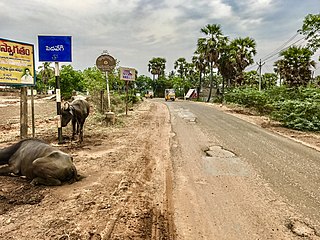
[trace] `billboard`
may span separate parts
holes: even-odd
[[[133,68],[120,67],[120,80],[131,81],[135,81],[136,72],[137,71]]]
[[[0,38],[0,85],[35,85],[35,76],[34,53],[34,45]]]
[[[71,36],[38,36],[39,59],[40,62],[72,62],[71,40]]]

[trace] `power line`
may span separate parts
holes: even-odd
[[[295,38],[299,33],[297,33],[295,34],[279,47],[274,50],[270,53],[263,57],[262,59],[264,59],[268,57],[270,56],[268,55],[274,54],[272,53],[277,52],[285,46],[287,45],[285,44],[287,44]]]
[[[303,37],[299,39],[293,43],[286,47],[282,49],[270,56],[264,59],[263,60],[263,61],[267,61],[269,59],[280,53],[284,50],[288,49],[289,48],[300,41],[304,39],[304,37]]]

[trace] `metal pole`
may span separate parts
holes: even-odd
[[[109,89],[108,74],[108,73],[106,70],[106,82],[107,92],[108,106],[108,110],[110,113],[111,109],[110,94]]]
[[[58,142],[59,144],[63,143],[62,133],[61,118],[61,96],[60,85],[59,68],[59,62],[55,62],[55,72],[56,90],[56,100],[57,110],[58,128]]]

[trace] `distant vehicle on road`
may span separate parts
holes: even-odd
[[[173,89],[165,89],[165,99],[166,101],[169,100],[175,101],[175,90]]]

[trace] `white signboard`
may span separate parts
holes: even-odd
[[[136,72],[137,71],[133,68],[120,67],[120,80],[131,81],[135,81]]]

